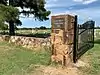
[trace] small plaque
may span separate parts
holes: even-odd
[[[65,23],[64,18],[55,18],[53,24],[54,24],[54,28],[64,28],[64,21]]]

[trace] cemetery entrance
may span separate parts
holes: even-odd
[[[94,46],[94,21],[88,21],[81,25],[78,25],[77,22],[77,16],[65,15],[60,15],[56,16],[52,16],[51,22],[52,26],[51,40],[52,46],[52,55],[51,57],[52,61],[55,61],[62,64],[62,65],[67,66],[72,62],[76,63],[77,59],[79,59],[80,56],[86,52],[86,51]]]

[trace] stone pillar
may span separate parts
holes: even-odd
[[[74,33],[74,17],[69,15],[60,15],[56,16],[53,16],[52,19],[52,28],[51,39],[52,49],[52,53],[51,60],[59,63],[65,66],[68,66],[71,62],[72,64],[73,54],[73,43],[74,35],[73,37]],[[60,26],[57,26],[58,25]]]

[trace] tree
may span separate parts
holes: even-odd
[[[3,25],[6,25],[3,23],[7,22],[10,23],[9,26],[9,30],[10,34],[14,34],[14,27],[17,25],[21,25],[21,21],[19,19],[19,10],[18,9],[11,6],[8,6],[10,7],[0,4],[0,13],[1,19],[0,17],[2,24]],[[3,26],[2,26],[2,27],[3,27]]]
[[[48,20],[49,19],[48,16],[50,15],[50,11],[47,11],[45,8],[45,0],[9,0],[9,1],[9,5],[15,7],[19,7],[23,10],[19,13],[21,14],[22,13],[26,16],[27,16],[31,15],[30,14],[35,16],[33,18],[40,20],[38,21]],[[11,31],[15,31],[13,30],[14,28],[14,23],[11,19],[9,22],[9,24]],[[1,0],[0,3],[6,5],[7,5],[7,2],[8,0]],[[30,9],[28,11],[24,9]],[[14,35],[14,32],[13,33]]]
[[[48,29],[44,26],[42,26],[38,29]]]

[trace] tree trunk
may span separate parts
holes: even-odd
[[[9,35],[15,35],[14,23],[13,21],[9,21]]]

